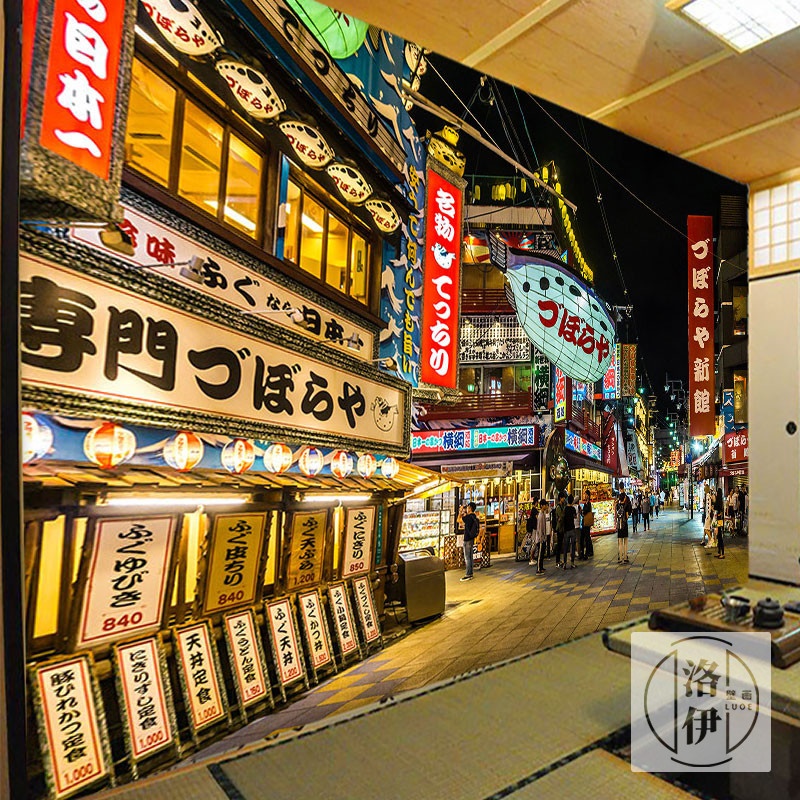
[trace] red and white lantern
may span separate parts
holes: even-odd
[[[348,477],[352,473],[354,466],[354,459],[347,451],[341,450],[336,450],[331,457],[331,471],[333,475],[341,479]]]
[[[392,204],[384,200],[375,198],[371,198],[366,201],[364,205],[371,215],[376,226],[384,233],[392,233],[401,225],[401,219],[398,213]]]
[[[175,3],[170,0],[144,0],[142,4],[147,14],[151,18],[160,34],[176,51],[192,56],[198,56],[210,54],[222,46],[223,42],[221,35],[213,29],[194,5],[188,0],[183,0],[179,3]]]
[[[336,163],[327,167],[327,172],[335,184],[343,199],[349,203],[356,204],[364,202],[372,193],[372,188],[361,173],[356,168],[340,163]]]
[[[263,457],[264,466],[267,471],[273,473],[283,473],[291,466],[292,460],[292,450],[285,444],[281,443],[277,443],[269,446],[266,450]]]
[[[167,441],[163,449],[163,457],[168,465],[181,472],[185,472],[194,468],[202,459],[204,452],[204,446],[202,440],[195,433],[188,431],[181,431]]]
[[[392,457],[387,457],[382,461],[380,470],[383,477],[390,480],[394,478],[399,471],[400,466],[397,460]]]
[[[54,437],[53,432],[50,426],[36,418],[33,414],[25,412],[21,415],[22,449],[21,453],[22,463],[26,464],[47,454],[52,446]]]
[[[226,444],[221,453],[221,460],[224,467],[230,472],[234,474],[240,474],[249,470],[253,465],[255,461],[255,447],[252,441],[241,438],[237,438]]]
[[[357,465],[357,470],[360,476],[364,478],[369,478],[373,476],[377,467],[377,461],[372,454],[363,454],[358,458]]]
[[[301,471],[307,476],[313,476],[318,474],[322,469],[324,462],[324,457],[322,451],[317,448],[311,447],[306,447],[300,454],[298,461],[298,465]]]
[[[136,439],[133,432],[115,423],[106,422],[90,430],[84,440],[84,452],[91,461],[104,469],[111,469],[127,461],[134,455],[136,448]]]

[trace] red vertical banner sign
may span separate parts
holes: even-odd
[[[554,367],[555,374],[554,381],[554,422],[557,423],[565,422],[572,418],[572,380],[558,367]]]
[[[715,435],[715,402],[714,281],[715,277],[713,253],[713,219],[707,216],[688,216],[688,288],[689,390],[689,433],[690,437]]]
[[[426,383],[447,388],[456,388],[457,381],[460,301],[462,190],[430,168],[427,172],[426,199],[425,261],[421,349],[421,380]]]

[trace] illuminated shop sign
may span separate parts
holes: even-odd
[[[610,365],[615,339],[614,324],[603,300],[591,289],[556,261],[544,256],[509,247],[497,237],[490,235],[490,244],[493,263],[504,272],[512,293],[517,316],[530,339],[545,355],[569,377],[582,382],[592,383],[602,378]]]
[[[599,445],[592,443],[570,430],[565,430],[565,449],[578,453],[594,460],[602,461],[602,451]]]
[[[745,461],[748,461],[748,430],[744,429],[725,434],[724,441],[724,461],[726,464]]]
[[[618,345],[614,348],[612,348],[611,361],[608,369],[603,377],[602,394],[604,400],[615,399],[619,397],[619,383],[620,379],[619,370],[619,362],[618,353],[621,345]]]
[[[501,448],[540,447],[540,435],[538,426],[529,425],[527,426],[494,427],[471,429],[442,430],[412,433],[412,453],[423,453],[453,452],[471,450],[484,450]]]
[[[555,367],[554,390],[554,421],[557,423],[566,421],[567,417],[571,417],[571,406],[572,396],[569,384],[572,383],[560,368]]]

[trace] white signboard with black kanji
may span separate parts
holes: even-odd
[[[372,590],[368,577],[362,576],[352,580],[355,603],[363,637],[367,647],[376,643],[381,644],[381,632],[377,617]]]
[[[346,584],[342,582],[328,585],[329,607],[339,649],[340,660],[342,664],[352,656],[360,656],[360,647],[349,600]]]
[[[298,595],[298,604],[300,611],[301,626],[304,634],[309,664],[315,677],[318,671],[330,665],[336,670],[336,667],[327,624],[323,610],[320,596],[318,590],[312,590]]]
[[[267,699],[272,704],[271,693],[261,646],[258,639],[252,611],[247,609],[224,616],[224,629],[238,695],[242,708]]]
[[[267,625],[272,646],[275,666],[278,679],[282,688],[299,681],[308,682],[304,666],[302,650],[295,625],[293,609],[289,598],[285,597],[266,603],[266,609]]]

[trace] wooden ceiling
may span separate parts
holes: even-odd
[[[800,167],[800,30],[794,30],[741,55],[666,7],[666,0],[497,0],[395,0],[391,3],[377,3],[372,0],[336,0],[335,7],[427,48],[734,180],[750,183]]]

